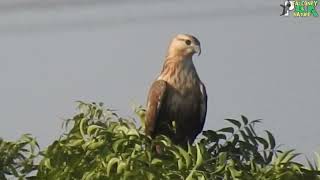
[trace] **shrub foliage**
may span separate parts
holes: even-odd
[[[72,118],[65,121],[64,125],[66,132],[45,149],[39,153],[39,147],[35,139],[29,135],[25,135],[19,140],[15,142],[0,141],[0,179],[5,179],[9,177],[16,177],[22,179],[45,179],[60,180],[65,179],[76,180],[81,179],[86,180],[99,179],[178,179],[195,180],[216,179],[263,180],[267,179],[278,180],[293,180],[297,179],[320,180],[320,157],[317,158],[318,162],[313,163],[309,162],[309,168],[294,161],[295,156],[299,156],[293,150],[285,151],[279,150],[272,134],[267,130],[262,137],[253,128],[262,121],[258,120],[249,120],[243,115],[240,120],[232,119],[226,119],[230,126],[216,131],[210,130],[204,131],[194,144],[190,144],[186,147],[181,147],[174,144],[165,136],[159,136],[153,140],[143,133],[143,127],[138,127],[134,119],[119,117],[113,110],[105,108],[102,104],[79,102],[78,108],[79,112]],[[145,111],[141,108],[137,108],[136,113],[143,123]],[[155,152],[155,145],[160,146],[161,153]]]

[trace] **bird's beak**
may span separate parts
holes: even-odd
[[[195,47],[194,45],[194,49],[195,51],[198,55],[199,57],[201,53],[201,49],[200,45],[196,45]]]

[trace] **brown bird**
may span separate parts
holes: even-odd
[[[203,128],[205,121],[207,109],[207,98],[206,89],[204,85],[201,81],[194,66],[192,56],[197,52],[199,56],[201,52],[200,41],[192,35],[180,34],[173,38],[169,46],[162,71],[157,79],[152,85],[149,91],[147,103],[147,108],[145,126],[145,132],[153,138],[160,134],[168,136],[174,143],[186,146],[187,142],[192,143]]]

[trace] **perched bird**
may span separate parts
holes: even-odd
[[[202,131],[205,121],[207,109],[207,98],[206,89],[199,77],[193,62],[192,56],[197,53],[199,56],[201,52],[200,41],[192,35],[184,34],[180,34],[173,38],[169,46],[162,70],[156,81],[152,84],[148,95],[145,128],[145,132],[153,138],[160,134],[168,136],[174,143],[181,145],[185,145],[193,142],[198,134]]]

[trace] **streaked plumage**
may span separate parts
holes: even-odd
[[[147,103],[147,108],[145,130],[147,135],[149,135],[153,138],[160,134],[166,135],[172,139],[177,144],[185,145],[188,141],[192,143],[196,137],[202,130],[204,125],[207,109],[207,96],[205,86],[201,81],[194,66],[192,58],[193,54],[201,52],[200,43],[196,38],[190,35],[182,34],[178,34],[170,43],[162,71],[157,79],[150,88]],[[174,120],[175,128],[172,128]]]

